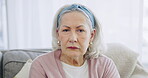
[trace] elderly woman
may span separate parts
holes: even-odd
[[[53,27],[53,50],[55,51],[40,56],[34,60],[30,70],[30,74],[29,78],[120,78],[119,74],[116,67],[114,63],[111,59],[100,53],[102,51],[101,47],[100,30],[100,26],[96,20],[96,19],[92,12],[84,6],[76,4],[72,4],[74,5],[66,6],[59,11],[55,18],[55,23]]]

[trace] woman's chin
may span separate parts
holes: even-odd
[[[71,57],[76,57],[83,56],[83,53],[79,50],[74,50],[68,49],[64,51],[63,50],[63,54],[68,56]]]

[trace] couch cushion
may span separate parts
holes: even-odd
[[[135,68],[137,64],[138,59],[137,61],[139,55],[127,47],[121,44],[108,44],[108,49],[106,53],[104,54],[113,60],[116,65],[118,70],[121,77],[122,78],[129,78],[134,71]]]
[[[25,63],[28,59],[33,59],[42,54],[47,53],[47,50],[49,52],[52,50],[48,49],[49,50],[45,49],[46,50],[42,49],[44,50],[11,50],[3,51],[3,78],[13,78],[21,69]]]

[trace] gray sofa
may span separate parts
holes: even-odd
[[[0,78],[13,78],[21,69],[25,63],[28,59],[33,59],[40,55],[51,51],[51,49],[36,49],[24,50],[20,49],[16,49],[14,50],[4,50],[0,52]],[[134,59],[137,59],[138,55],[136,54],[131,50],[127,48],[122,45],[116,44],[108,44],[108,49],[106,53],[103,53],[106,55],[112,59],[113,59],[113,60],[117,66],[118,69],[120,74],[122,77],[123,78],[130,78],[128,77],[135,78],[130,76],[133,75],[134,75],[135,67],[133,68],[131,64],[132,64],[131,61],[134,63],[138,61],[134,61]],[[130,69],[134,71],[131,72],[130,73],[122,69],[123,68],[117,64],[120,64],[124,65],[123,67],[127,68],[125,69]],[[115,58],[113,57],[117,55],[122,55]],[[144,75],[148,74],[145,71],[144,70]],[[131,59],[128,59],[132,57],[136,57],[134,58],[130,60]],[[122,56],[125,56],[126,58],[121,57]],[[123,62],[120,63],[120,60],[123,61]],[[129,63],[127,66],[126,63]],[[134,53],[133,54],[133,55],[130,54]],[[119,59],[119,60],[115,60],[118,59]],[[126,54],[127,53],[129,54]],[[143,69],[142,70],[143,72]],[[136,74],[137,76],[137,73]]]

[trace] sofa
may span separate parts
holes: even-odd
[[[148,78],[148,73],[142,66],[138,61],[137,58],[138,58],[138,54],[126,47],[124,45],[112,43],[113,44],[107,44],[107,51],[104,53],[103,54],[109,57],[114,61],[116,65],[118,70],[121,77],[122,78]],[[12,50],[4,50],[0,51],[0,78],[13,78],[21,69],[24,65],[28,59],[32,59],[32,60],[36,58],[36,57],[45,53],[53,51],[50,49],[14,49]]]

